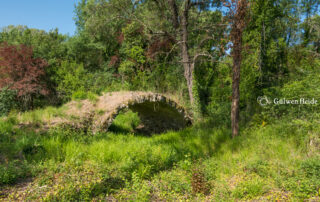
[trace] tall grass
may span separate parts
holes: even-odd
[[[39,109],[19,114],[17,117],[18,118],[20,122],[25,123],[39,124],[45,121],[47,121],[52,120],[52,119],[57,117],[61,117],[61,118],[66,116],[65,111],[68,108],[65,106],[63,106],[59,108],[57,108],[49,106],[50,107],[48,107],[44,109]],[[11,114],[11,116],[16,116],[15,114]]]
[[[320,186],[319,129],[316,125],[317,120],[311,121],[296,120],[292,121],[283,120],[273,124],[262,126],[258,125],[245,128],[237,138],[231,140],[229,129],[223,126],[214,126],[209,122],[202,122],[180,131],[173,131],[158,135],[147,137],[135,134],[133,129],[139,122],[138,116],[130,111],[119,116],[115,121],[113,127],[113,132],[93,134],[66,128],[51,130],[43,134],[36,133],[31,129],[25,130],[17,127],[17,120],[13,117],[0,121],[0,184],[15,184],[20,178],[32,177],[35,182],[26,189],[39,190],[43,186],[48,187],[40,192],[30,192],[26,199],[33,199],[39,197],[49,200],[90,200],[94,198],[103,200],[108,195],[117,199],[136,200],[217,200],[215,201],[256,199],[263,200],[275,200],[280,197],[288,200],[295,199],[299,200],[318,197]],[[194,193],[194,176],[204,176],[200,181],[208,192],[198,194]],[[17,191],[7,197],[12,199],[18,199],[23,195]],[[15,170],[15,165],[21,165]]]

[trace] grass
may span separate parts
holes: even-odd
[[[135,113],[130,110],[123,110],[116,118],[113,122],[109,129],[109,131],[111,131],[117,133],[125,133],[123,134],[129,133],[133,133],[135,128],[140,124],[140,119],[137,113]]]
[[[7,200],[79,200],[83,201],[112,199],[145,201],[154,200],[228,201],[239,200],[298,200],[312,199],[319,200],[320,178],[320,144],[318,120],[295,120],[291,121],[283,120],[263,126],[254,125],[244,128],[239,137],[231,139],[229,129],[223,125],[217,126],[208,121],[204,121],[184,130],[146,137],[134,133],[134,128],[140,123],[137,114],[129,111],[118,116],[112,126],[113,132],[94,134],[88,133],[72,128],[56,128],[44,133],[37,133],[32,128],[24,129],[17,127],[18,121],[16,117],[12,116],[0,121],[0,196]],[[31,112],[21,115],[19,119],[31,121],[38,121],[40,117],[60,116],[60,109],[49,108],[42,111]],[[23,187],[14,185],[22,183],[24,179],[32,179],[30,183],[26,183]]]
[[[9,118],[18,119],[16,120],[20,122],[18,123],[25,123],[40,124],[46,121],[48,121],[58,117],[62,118],[67,116],[66,115],[65,112],[67,108],[66,106],[63,106],[59,108],[53,107],[52,108],[51,106],[44,109],[39,109],[22,113],[17,114],[14,112],[10,114],[7,118],[11,119]]]

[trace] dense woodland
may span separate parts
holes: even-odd
[[[229,115],[228,109],[232,98],[233,65],[240,62],[242,79],[240,85],[240,107],[245,121],[258,111],[256,97],[270,93],[277,96],[282,94],[271,90],[293,82],[298,81],[306,75],[313,75],[317,70],[317,60],[320,50],[318,0],[294,1],[194,1],[153,1],[81,1],[75,8],[75,22],[77,26],[77,33],[72,37],[60,34],[57,29],[47,32],[21,26],[10,26],[3,28],[0,35],[1,49],[1,96],[8,99],[1,99],[1,114],[5,114],[14,109],[23,111],[51,105],[59,105],[75,98],[83,99],[91,94],[99,94],[103,92],[123,90],[140,90],[176,94],[188,103],[199,116]],[[240,33],[234,28],[243,23]],[[242,11],[244,16],[235,16]]]
[[[319,105],[301,105],[269,104],[262,107],[256,99],[260,97],[294,99],[320,99],[320,0],[314,0],[151,0],[83,0],[75,6],[76,35],[71,36],[60,34],[58,28],[47,32],[23,26],[8,26],[1,29],[0,36],[0,136],[0,198],[20,200],[135,200],[139,201],[160,200],[218,201],[247,200],[320,200],[320,150]],[[60,116],[65,103],[87,99],[92,100],[104,93],[116,91],[151,91],[173,96],[193,115],[193,126],[183,130],[149,137],[136,136],[132,128],[137,125],[137,115],[129,111],[120,115],[114,123],[128,129],[131,134],[120,134],[113,132],[94,134],[64,127],[40,133],[37,129],[42,122],[42,116]],[[34,179],[23,191],[14,187],[23,179]],[[37,123],[28,129],[20,127],[23,119]],[[49,186],[42,192],[39,187]]]

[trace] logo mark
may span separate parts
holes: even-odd
[[[271,103],[268,98],[269,97],[263,96],[259,96],[257,99],[257,101],[261,106],[265,106],[269,104],[271,104]]]

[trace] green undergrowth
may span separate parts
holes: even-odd
[[[113,132],[94,134],[73,128],[57,128],[41,133],[31,128],[20,128],[16,117],[12,116],[0,122],[0,197],[7,200],[44,200],[51,201],[130,200],[138,201],[161,200],[222,201],[245,200],[298,200],[310,199],[319,200],[320,178],[320,153],[319,120],[282,120],[264,125],[252,125],[243,129],[239,137],[232,139],[228,128],[222,125],[218,126],[209,121],[204,121],[193,126],[176,132],[172,131],[164,134],[147,137],[133,133],[133,129],[140,123],[136,113],[129,112],[119,115],[113,124]],[[21,187],[21,183],[27,180],[31,181]],[[32,115],[25,114],[26,119],[31,119]]]
[[[10,113],[7,117],[3,117],[0,119],[1,120],[3,125],[7,119],[10,124],[13,120],[16,123],[21,123],[35,125],[39,125],[47,121],[49,121],[56,118],[63,118],[67,116],[65,112],[67,110],[67,106],[63,106],[58,108],[49,106],[43,109],[39,109],[22,113],[18,113],[14,111]]]
[[[140,119],[138,115],[138,113],[135,113],[130,110],[122,110],[122,112],[117,115],[117,116],[111,125],[108,130],[113,132],[116,133],[133,133],[135,129],[140,123]]]

